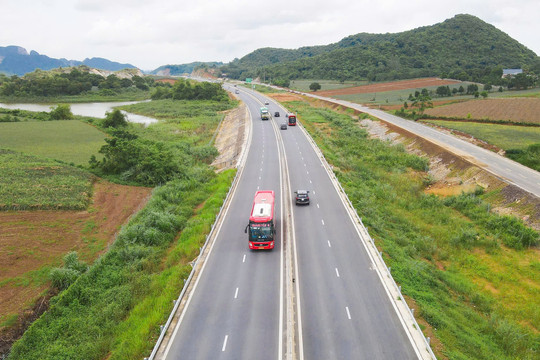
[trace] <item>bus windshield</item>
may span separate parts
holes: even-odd
[[[250,240],[253,241],[271,241],[272,239],[272,228],[270,224],[266,223],[256,224],[258,223],[253,223],[251,224],[250,225]]]

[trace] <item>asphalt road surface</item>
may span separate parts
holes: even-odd
[[[244,170],[223,224],[196,284],[165,351],[165,359],[286,359],[291,349],[287,344],[287,326],[284,265],[283,226],[286,220],[293,230],[292,237],[285,239],[295,247],[297,301],[294,322],[297,326],[293,352],[298,359],[414,359],[418,357],[369,258],[357,232],[320,160],[299,126],[280,131],[278,125],[285,121],[284,110],[271,100],[268,106],[271,114],[280,110],[281,117],[265,121],[260,120],[259,109],[266,98],[241,88],[239,95],[247,105],[252,115],[252,139]],[[276,247],[271,251],[250,251],[244,229],[247,224],[255,190],[275,190],[276,198]],[[292,189],[305,189],[310,191],[311,204],[306,206],[293,206],[289,217],[284,215],[285,197],[294,197],[292,191],[282,192],[289,180]],[[281,164],[288,164],[289,179],[282,177]],[[286,159],[280,159],[279,138],[281,138]]]

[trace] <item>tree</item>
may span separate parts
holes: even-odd
[[[51,107],[51,110],[49,114],[51,119],[54,120],[64,120],[73,119],[73,114],[71,111],[70,105],[66,104],[59,104],[55,108]]]
[[[309,87],[310,89],[311,90],[315,92],[316,91],[321,89],[321,85],[317,82],[312,82],[314,83],[311,83]]]
[[[116,109],[115,108],[112,112],[108,112],[106,113],[106,117],[103,122],[103,127],[106,128],[111,127],[116,128],[123,127],[127,126],[127,122],[126,117],[120,110]]]
[[[482,91],[480,94],[484,99],[488,97],[488,92],[486,91]]]

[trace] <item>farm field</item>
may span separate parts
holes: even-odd
[[[332,80],[317,80],[301,79],[296,80],[291,80],[289,88],[292,89],[304,92],[309,92],[311,91],[309,87],[311,83],[316,82],[320,84],[322,89],[317,92],[331,90],[349,88],[361,85],[367,85],[369,81],[346,81],[342,83],[338,81]]]
[[[429,116],[453,118],[483,120],[519,122],[524,123],[540,124],[540,98],[524,98],[477,99],[464,102],[451,104],[428,109],[424,113]]]
[[[0,123],[0,147],[4,149],[8,149],[42,157],[60,160],[67,163],[73,163],[77,165],[87,165],[91,155],[95,155],[99,159],[98,151],[105,143],[105,134],[93,127],[87,124],[77,120],[61,120],[57,121],[30,121],[20,122]]]
[[[0,285],[0,334],[3,334],[4,327],[14,324],[19,316],[31,316],[28,310],[40,297],[44,296],[49,288],[49,272],[53,267],[61,265],[63,256],[70,251],[77,251],[81,260],[91,263],[102,253],[113,240],[121,225],[135,212],[144,205],[151,191],[149,188],[118,185],[102,181],[95,183],[90,206],[82,211],[0,211]]]
[[[375,93],[400,90],[406,90],[417,89],[432,87],[436,87],[444,85],[450,85],[461,84],[462,81],[435,78],[422,78],[418,79],[396,81],[390,82],[374,83],[366,85],[345,88],[325,91],[325,90],[318,91],[316,92],[322,96],[334,97],[342,95],[346,95],[366,93]]]
[[[468,122],[441,120],[424,120],[423,122],[463,132],[471,135],[476,138],[496,146],[501,149],[507,150],[514,149],[525,149],[529,146],[540,142],[540,127],[530,127],[510,125],[480,123],[476,122]]]
[[[81,210],[86,208],[91,194],[92,180],[93,176],[89,173],[75,167],[59,163],[53,160],[0,149],[0,210],[16,210],[61,209]]]
[[[407,84],[399,84],[399,82],[386,83],[385,88],[380,88],[374,87],[375,83],[367,86],[359,92],[347,94],[329,94],[330,97],[373,106],[378,106],[387,109],[399,109],[408,98],[409,94],[414,94],[415,91],[420,91],[424,88],[434,93],[439,85],[429,85],[429,82],[424,83],[425,87],[419,82],[414,82]],[[433,102],[465,101],[471,99],[471,95],[460,95],[447,98],[434,98]],[[453,83],[448,85],[452,90],[454,88],[458,89],[461,85],[465,88],[471,83],[467,82],[461,82],[450,80]],[[417,85],[419,87],[406,87]],[[395,88],[391,88],[394,83]]]

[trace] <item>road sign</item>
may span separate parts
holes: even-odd
[[[246,78],[246,80],[244,80],[248,83],[251,83],[252,82],[252,78]]]

